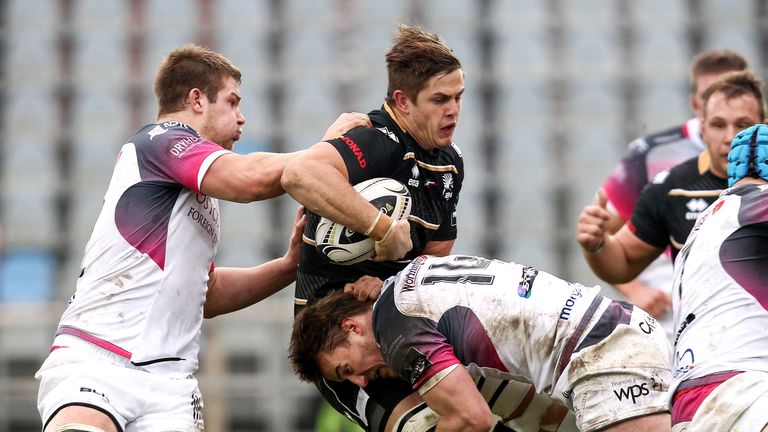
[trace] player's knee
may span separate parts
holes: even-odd
[[[406,432],[425,432],[430,430],[434,430],[439,420],[439,415],[425,404],[423,401],[418,405],[417,405],[398,418],[394,426],[391,430]]]
[[[59,427],[51,432],[107,432],[100,428],[89,425],[82,424],[76,423],[69,423]]]

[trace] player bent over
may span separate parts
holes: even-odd
[[[666,393],[670,382],[670,348],[663,330],[648,313],[625,302],[613,301],[599,294],[600,288],[570,283],[531,267],[473,256],[452,255],[445,257],[420,256],[394,277],[385,280],[377,302],[360,302],[351,293],[335,293],[302,311],[295,320],[290,348],[294,371],[304,380],[326,379],[353,382],[363,387],[376,378],[398,376],[406,380],[439,416],[438,430],[490,431],[495,415],[515,430],[523,430],[514,420],[525,412],[535,392],[543,393],[565,404],[574,414],[580,431],[670,431],[671,425]]]

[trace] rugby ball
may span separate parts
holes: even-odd
[[[350,265],[361,262],[370,258],[374,255],[374,240],[363,234],[350,229],[329,219],[322,217],[318,223],[315,235],[316,247],[319,253],[335,263],[345,265]],[[355,190],[364,198],[388,216],[400,219],[406,218],[411,212],[411,198],[407,187],[396,180],[389,178],[381,177],[367,180],[354,186]]]

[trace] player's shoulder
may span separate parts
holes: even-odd
[[[627,149],[627,155],[641,155],[646,154],[651,150],[657,147],[663,146],[667,146],[689,141],[689,136],[686,123],[672,126],[662,130],[638,137],[630,142]]]
[[[684,124],[673,126],[651,134],[646,135],[645,139],[650,147],[674,144],[679,142],[688,140],[688,132],[685,122]]]
[[[701,177],[699,166],[699,157],[694,157],[683,162],[667,170],[659,172],[653,179],[650,184],[649,188],[658,188],[668,190],[683,186]]]

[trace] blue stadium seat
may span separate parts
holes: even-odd
[[[55,260],[53,255],[47,251],[18,249],[6,252],[0,261],[0,302],[43,302],[51,300],[54,285],[55,273]]]

